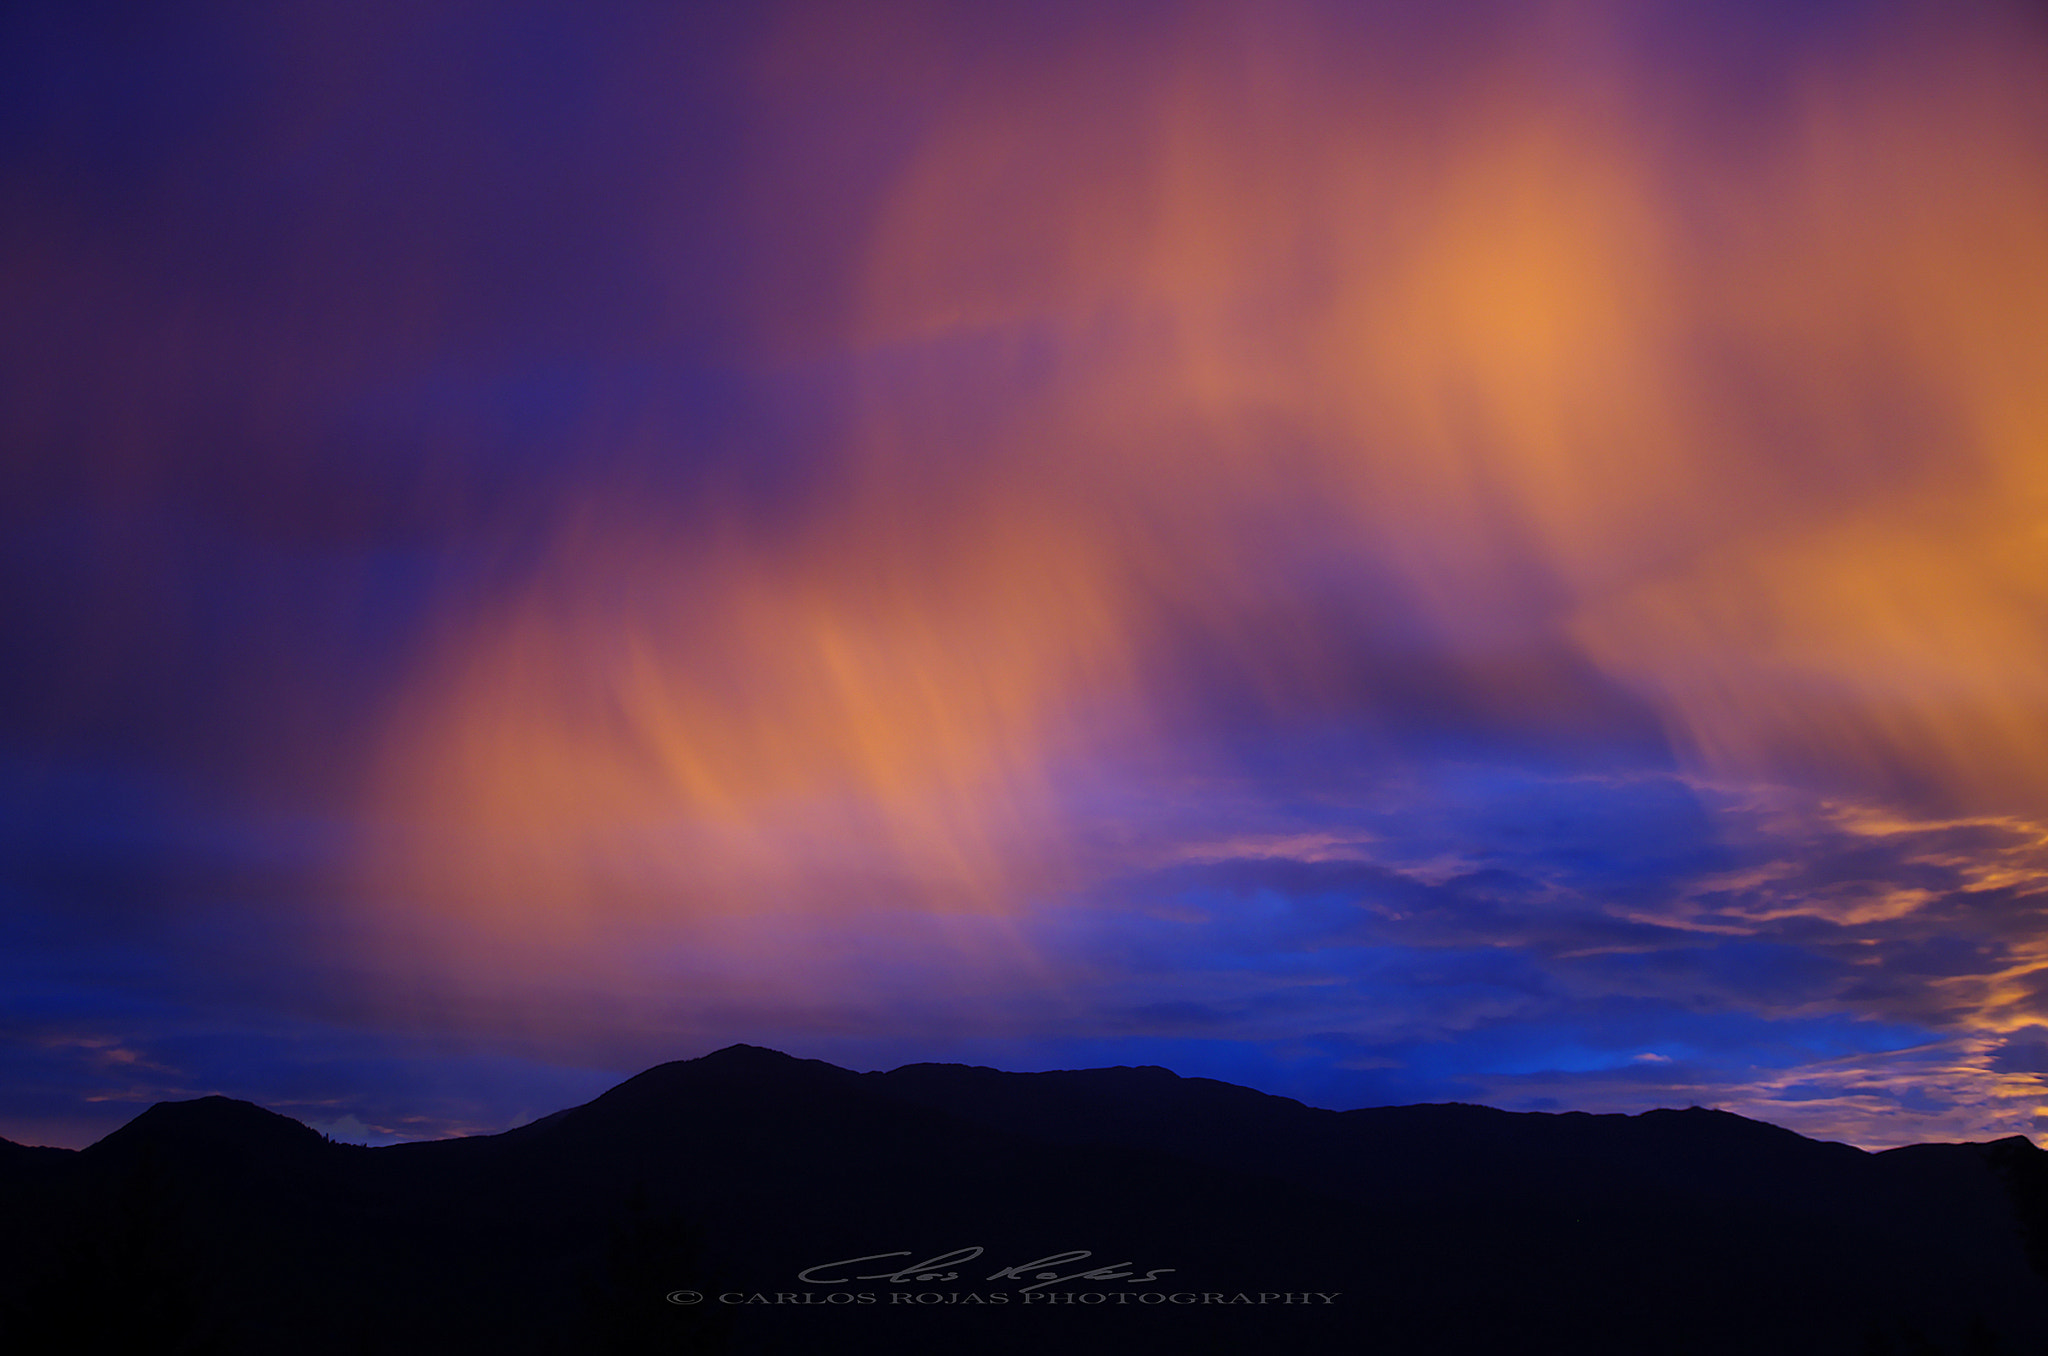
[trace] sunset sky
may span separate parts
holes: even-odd
[[[224,1092],[362,1142],[500,1130],[587,1098],[648,1065],[743,1041],[865,1069],[944,1059],[1018,1070],[1151,1063],[1341,1108],[1434,1100],[1588,1112],[1706,1104],[1864,1147],[2048,1131],[2048,12],[2018,4],[1843,0],[1028,0],[559,4],[15,4],[0,21],[0,468],[6,660],[0,667],[0,1136],[79,1147],[159,1100]]]

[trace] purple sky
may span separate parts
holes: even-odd
[[[1527,1111],[1712,1105],[1865,1146],[2034,1132],[2048,1112],[2048,371],[2048,30],[2004,4],[885,3],[14,6],[0,23],[5,618],[0,710],[0,1136],[81,1146],[157,1100],[225,1092],[367,1141],[501,1129],[586,1098],[646,1066],[742,1040],[867,1069],[936,1058],[1019,1069],[1153,1063],[1339,1107],[1460,1099]]]

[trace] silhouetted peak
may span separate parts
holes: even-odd
[[[620,1125],[622,1119],[656,1121],[670,1116],[719,1114],[736,1102],[812,1098],[827,1089],[840,1088],[859,1076],[823,1061],[798,1058],[776,1050],[737,1043],[691,1060],[674,1061],[653,1067],[621,1083],[557,1123],[590,1126],[595,1119]]]
[[[788,1066],[800,1063],[816,1063],[820,1061],[800,1061],[795,1057],[771,1048],[742,1043],[735,1043],[693,1060],[679,1062],[714,1067],[761,1067]]]
[[[798,1057],[770,1048],[741,1043],[725,1047],[694,1059],[665,1064],[638,1076],[642,1078],[668,1071],[671,1076],[701,1079],[708,1076],[724,1079],[765,1080],[775,1082],[803,1081],[821,1078],[842,1079],[854,1077],[849,1071],[825,1061]]]
[[[214,1095],[186,1101],[159,1102],[89,1148],[85,1153],[100,1157],[153,1144],[174,1147],[182,1151],[294,1152],[320,1148],[326,1142],[319,1133],[291,1118],[244,1101]]]
[[[617,1085],[597,1100],[602,1101],[629,1089],[686,1085],[706,1079],[755,1078],[775,1079],[800,1074],[808,1068],[840,1070],[821,1061],[801,1059],[770,1048],[737,1043],[692,1059],[671,1061],[650,1068]]]

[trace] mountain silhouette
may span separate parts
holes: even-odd
[[[0,1146],[0,1329],[11,1352],[594,1353],[1248,1352],[1917,1353],[2048,1353],[2048,1157],[2023,1138],[1867,1153],[1714,1110],[1657,1111],[1635,1116],[1519,1113],[1455,1104],[1336,1112],[1154,1067],[1025,1074],[930,1063],[866,1074],[749,1045],[650,1069],[592,1100],[504,1134],[369,1149],[334,1143],[290,1118],[220,1096],[155,1106],[83,1152]]]

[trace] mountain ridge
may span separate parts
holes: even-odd
[[[334,1143],[288,1117],[224,1097],[155,1105],[89,1149],[31,1160],[0,1149],[0,1216],[24,1222],[0,1242],[0,1319],[56,1351],[122,1348],[246,1353],[387,1351],[865,1353],[1288,1349],[1430,1356],[1549,1344],[1613,1356],[1649,1349],[1861,1356],[1884,1349],[1965,1352],[1985,1332],[2013,1353],[2048,1348],[2048,1156],[2022,1137],[1870,1153],[1710,1108],[1609,1115],[1512,1111],[1455,1103],[1337,1111],[1152,1066],[1029,1073],[926,1063],[866,1074],[745,1044],[658,1065],[579,1105],[500,1134],[368,1148]],[[1028,1263],[1072,1255],[1075,1274],[1039,1291]],[[110,1286],[153,1299],[130,1309],[95,1302]],[[1173,1291],[1137,1289],[1128,1276],[1150,1273]],[[1337,1295],[1314,1305],[1259,1296]],[[1084,1321],[1061,1304],[1099,1306]]]
[[[1814,1144],[1838,1146],[1868,1156],[1922,1147],[1919,1143],[1872,1151],[1839,1141],[1818,1140],[1784,1126],[1716,1108],[1696,1106],[1651,1108],[1640,1112],[1514,1111],[1485,1104],[1458,1101],[1414,1103],[1339,1110],[1317,1107],[1293,1098],[1202,1076],[1184,1075],[1159,1065],[1110,1065],[1081,1069],[1014,1072],[988,1066],[924,1060],[869,1074],[747,1043],[735,1043],[695,1057],[662,1062],[621,1081],[589,1101],[567,1106],[503,1131],[430,1140],[402,1141],[408,1145],[491,1138],[530,1131],[602,1103],[611,1106],[624,1092],[635,1096],[655,1094],[672,1080],[711,1070],[729,1073],[767,1069],[826,1071],[823,1077],[898,1081],[917,1075],[985,1075],[1004,1080],[1052,1080],[1089,1079],[1110,1075],[1165,1075],[1164,1083],[1219,1089],[1244,1100],[1289,1106],[1322,1116],[1372,1117],[1429,1111],[1469,1111],[1531,1123],[1554,1120],[1628,1121],[1690,1115],[1722,1117]],[[266,1117],[326,1138],[306,1123],[252,1102],[214,1094],[198,1098],[158,1101],[120,1127],[81,1149],[27,1144],[0,1137],[0,1156],[16,1151],[72,1155],[92,1151],[133,1131],[181,1108],[203,1110],[218,1126],[221,1113],[230,1107],[253,1113],[244,1124],[258,1124]],[[2014,1141],[2040,1151],[2029,1137],[2015,1134],[1993,1141],[1931,1141],[1927,1144],[2002,1144]],[[199,1121],[186,1121],[200,1135]]]

